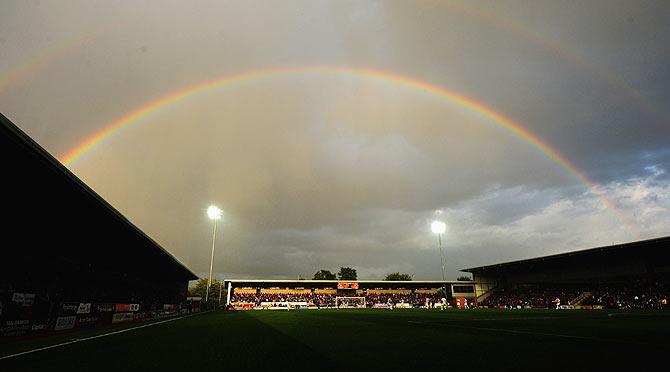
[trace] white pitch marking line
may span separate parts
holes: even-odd
[[[538,320],[555,319],[567,319],[567,317],[559,316],[545,316],[541,317],[537,316],[539,317],[521,317],[499,318],[481,318],[469,319],[469,321],[496,321],[517,320],[522,320],[526,321],[540,319]]]
[[[155,322],[134,327],[120,330],[103,334],[73,340],[57,344],[34,349],[26,351],[8,355],[0,357],[0,360],[2,360],[32,353],[46,350],[61,347],[67,345],[99,338],[105,337],[122,333],[138,329],[152,326],[164,323],[182,319],[198,314],[191,314],[189,315]]]
[[[438,323],[434,322],[407,321],[411,323],[424,324],[435,324],[442,325],[446,327],[453,327],[457,328],[481,330],[519,334],[524,334],[554,337],[576,339],[604,342],[609,342],[629,344],[635,344],[651,346],[666,346],[661,344],[650,343],[603,338],[599,338],[583,336],[537,332],[520,330],[502,329],[498,328],[478,327],[466,326],[451,324]]]
[[[654,313],[649,314],[641,313],[608,313],[607,316],[610,317],[627,317],[644,318],[664,316],[666,316],[666,314],[660,315],[662,314]]]

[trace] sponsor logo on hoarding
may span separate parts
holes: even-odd
[[[66,303],[62,304],[62,310],[65,311],[76,311],[78,308],[79,304],[71,303]]]
[[[108,312],[113,312],[115,307],[114,308],[114,304],[96,304],[97,312],[101,313]]]
[[[78,308],[77,310],[77,314],[86,314],[90,313],[91,307],[91,303],[80,303]]]
[[[12,301],[22,306],[28,307],[33,305],[35,300],[35,296],[37,296],[33,293],[23,293],[15,292],[12,296]]]
[[[98,317],[94,316],[82,316],[84,317],[79,317],[77,320],[77,324],[85,325],[94,323],[98,321]]]
[[[58,317],[56,321],[56,323],[54,327],[54,330],[63,330],[70,329],[74,328],[76,317],[77,316],[65,316],[63,317]]]
[[[151,313],[153,318],[160,318],[167,317],[171,316],[178,315],[178,312],[175,310],[161,310],[157,311],[154,311]]]
[[[47,329],[47,325],[45,324],[33,324],[31,328],[32,331],[36,331],[45,330]]]
[[[134,312],[139,311],[140,305],[138,304],[130,304],[129,306],[129,310],[132,312]]]
[[[115,313],[112,318],[112,323],[116,323],[127,322],[132,321],[134,318],[134,314],[131,312],[125,312],[121,313]]]
[[[130,304],[116,304],[115,307],[115,311],[118,312],[126,312],[130,311]]]
[[[0,335],[7,336],[15,336],[25,334],[31,328],[29,320],[9,320],[4,323],[0,329]]]
[[[79,307],[79,303],[62,303],[61,306],[60,315],[63,316],[75,315]]]
[[[27,325],[29,324],[29,320],[25,319],[26,320],[9,320],[5,322],[5,326],[18,326]]]

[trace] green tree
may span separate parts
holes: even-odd
[[[461,276],[457,278],[457,281],[470,281],[473,280],[469,277],[465,276]]]
[[[200,296],[204,299],[206,297],[208,278],[202,278],[197,280],[197,282],[192,286],[188,288],[189,295],[194,296]],[[216,279],[212,279],[212,281],[209,292],[209,300],[215,299],[218,301],[220,287],[224,284]],[[221,287],[222,293],[222,297],[225,296],[226,289]]]
[[[409,274],[397,272],[393,272],[395,273],[390,273],[386,275],[385,280],[388,281],[411,281],[413,277]]]
[[[343,280],[356,280],[357,278],[357,272],[355,269],[347,267],[341,267],[339,272],[338,275],[338,279]]]
[[[322,269],[315,273],[313,279],[316,280],[334,280],[336,279],[336,275],[328,270],[326,270]]]

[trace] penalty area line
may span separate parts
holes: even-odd
[[[76,343],[105,337],[123,333],[135,330],[169,322],[178,320],[190,317],[196,315],[206,313],[206,312],[196,314],[192,314],[180,317],[163,320],[129,328],[126,328],[119,330],[98,335],[81,338],[68,341],[57,344],[46,346],[0,357],[0,360],[8,359],[20,356],[37,352],[56,348]]]

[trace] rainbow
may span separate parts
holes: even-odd
[[[13,87],[26,79],[33,77],[49,67],[55,62],[67,56],[72,52],[81,49],[82,46],[91,44],[113,26],[110,24],[93,31],[89,31],[78,34],[70,38],[64,39],[59,43],[37,55],[32,56],[7,73],[0,74],[0,96],[10,91]],[[114,24],[119,27],[126,23],[124,21],[122,25]]]
[[[361,68],[345,67],[329,67],[299,67],[277,68],[250,71],[206,81],[195,84],[157,99],[142,106],[109,124],[80,143],[65,154],[59,158],[63,164],[70,167],[85,154],[90,151],[96,146],[124,128],[140,121],[149,114],[187,98],[208,90],[232,84],[260,80],[271,77],[284,76],[299,74],[321,74],[355,76],[384,81],[407,87],[437,96],[459,105],[487,119],[490,123],[495,124],[507,130],[539,150],[547,157],[555,162],[573,176],[595,195],[599,197],[604,207],[614,213],[618,220],[632,231],[636,231],[606,196],[571,162],[537,136],[524,128],[519,124],[486,106],[468,97],[453,91],[419,80],[385,71]]]

